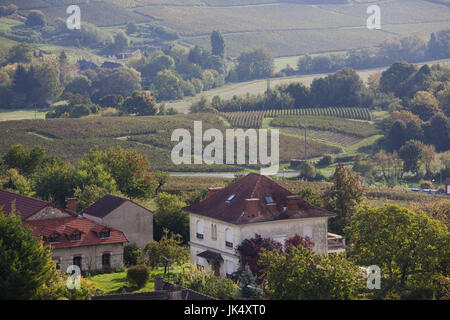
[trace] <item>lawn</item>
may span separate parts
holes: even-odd
[[[43,110],[41,109],[36,111],[36,110],[23,109],[19,110],[1,109],[0,110],[0,121],[20,120],[39,119],[45,119],[45,116],[48,111],[49,110]]]
[[[112,273],[107,273],[93,276],[89,278],[91,280],[96,283],[100,290],[101,290],[106,294],[112,294],[122,292],[121,288],[130,286],[126,278],[126,271],[122,272]],[[161,276],[166,279],[168,279],[168,275],[164,275],[164,268],[160,267],[151,271],[151,277],[147,284],[142,288],[131,291],[128,293],[147,292],[154,291],[154,280],[156,276]],[[171,269],[170,273],[172,276],[181,273],[183,269],[177,266]],[[186,265],[183,267],[186,268]]]

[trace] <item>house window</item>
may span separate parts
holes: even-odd
[[[111,254],[109,253],[103,253],[102,256],[102,265],[103,269],[110,269],[111,267]]]
[[[104,230],[100,232],[99,236],[101,237],[99,238],[106,239],[110,237],[110,230],[108,229],[104,229]]]
[[[217,225],[215,224],[211,224],[211,237],[213,240],[217,240]]]
[[[60,238],[59,234],[54,234],[48,237],[48,242],[51,243],[58,243]]]
[[[265,196],[264,199],[265,197],[266,204],[275,204],[275,203],[272,197],[270,196]]]
[[[234,194],[230,195],[227,199],[226,202],[230,202],[235,198],[236,194]]]
[[[233,261],[227,260],[226,261],[226,274],[228,277],[232,276],[232,275],[234,272],[234,265]]]
[[[227,227],[225,231],[226,237],[225,246],[229,248],[233,248],[233,234],[232,229],[228,228]]]
[[[70,240],[73,241],[80,241],[81,239],[81,232],[75,232],[70,235]]]
[[[80,256],[74,256],[73,259],[73,265],[75,265],[79,267],[81,271],[82,267],[82,257]]]
[[[198,239],[202,239],[204,238],[203,227],[203,222],[202,220],[198,220],[197,223],[197,231],[196,236]]]

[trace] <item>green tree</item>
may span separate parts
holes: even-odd
[[[261,292],[262,290],[258,288],[257,281],[256,283],[257,277],[253,274],[248,265],[246,265],[239,278],[239,290],[237,294],[237,299],[249,299],[253,300],[262,298]]]
[[[359,176],[355,174],[349,169],[345,168],[341,162],[336,168],[334,175],[330,179],[334,184],[326,190],[324,196],[326,208],[338,215],[330,221],[330,230],[337,233],[341,234],[344,228],[350,222],[350,217],[355,211],[358,204],[361,203],[364,191],[360,183]]]
[[[41,169],[37,171],[35,178],[36,194],[39,198],[54,202],[64,208],[66,198],[73,197],[74,191],[77,185],[77,178],[76,171],[74,167],[58,158],[54,158],[43,165]]]
[[[79,94],[85,96],[89,96],[92,84],[92,81],[87,78],[87,77],[83,75],[81,75],[74,77],[66,86],[64,91],[65,93],[69,92],[75,94]]]
[[[265,48],[257,48],[242,52],[238,58],[238,65],[236,70],[238,74],[239,80],[247,80],[259,78],[263,78],[270,77],[274,70],[274,59],[271,53]]]
[[[139,116],[154,115],[158,112],[156,103],[153,97],[149,91],[135,91],[132,95],[125,100],[122,107],[127,113],[131,114],[135,114]]]
[[[114,37],[114,45],[115,49],[119,51],[125,49],[129,46],[129,39],[126,34],[122,31],[119,31]]]
[[[436,274],[449,275],[450,234],[443,223],[429,217],[424,213],[420,212],[416,213],[396,205],[387,204],[380,208],[363,207],[351,218],[351,222],[345,231],[346,236],[350,239],[349,254],[352,260],[359,264],[366,265],[377,265],[381,268],[383,278],[388,280],[387,284],[382,286],[382,291],[395,290],[402,290],[416,282],[423,283],[423,281],[428,282],[425,286],[430,285],[431,278]]]
[[[388,150],[391,151],[396,151],[400,149],[403,145],[405,143],[408,132],[406,131],[406,127],[403,121],[395,121],[393,125],[391,127],[386,137],[385,143]]]
[[[225,57],[225,42],[223,37],[220,31],[213,31],[211,35],[211,42],[212,54],[220,57],[223,58]]]
[[[5,176],[0,176],[0,188],[11,190],[16,193],[21,194],[27,196],[33,196],[34,194],[32,183],[33,182],[23,176],[15,169],[8,169],[4,175]]]
[[[141,263],[142,251],[143,250],[139,249],[135,243],[130,244],[124,247],[124,263],[127,267],[136,265],[140,263]]]
[[[112,94],[120,95],[124,97],[128,97],[135,91],[141,90],[141,74],[136,70],[126,67],[122,67],[111,69],[99,68],[95,70],[88,70],[86,73],[87,77],[92,81],[92,91],[93,93],[91,97],[94,102],[96,102],[107,95]]]
[[[286,253],[282,253],[278,251],[266,251],[261,254],[261,263],[266,266],[263,273],[267,288],[267,295],[269,299],[278,300],[319,300],[323,299],[330,300],[334,300],[355,299],[359,297],[363,289],[364,282],[359,269],[357,266],[340,254],[324,255],[320,255],[302,246],[292,248]]]
[[[165,100],[171,100],[180,99],[184,97],[183,88],[183,81],[177,73],[172,70],[165,70],[158,73],[153,83],[155,94],[158,101]]]
[[[38,106],[46,105],[50,100],[54,100],[60,96],[63,91],[62,85],[60,81],[60,72],[58,58],[55,56],[45,56],[41,62],[30,67],[30,72],[34,82],[32,88],[30,88],[31,92],[32,103]]]
[[[34,298],[39,289],[52,277],[55,271],[55,265],[51,258],[51,249],[48,247],[44,247],[41,241],[32,235],[32,229],[22,226],[20,215],[16,215],[14,208],[8,216],[0,207],[0,270],[2,270],[0,278],[0,299],[15,299],[26,300]]]
[[[20,173],[26,176],[29,176],[35,172],[38,167],[42,164],[45,156],[45,150],[42,146],[37,146],[30,149],[26,149],[20,144],[15,144],[9,148],[6,154],[4,154],[2,158],[5,164],[9,168],[13,168],[18,169]]]
[[[217,111],[213,108],[205,95],[201,95],[200,99],[199,100],[192,103],[190,107],[190,113],[194,113],[211,112],[215,112]]]
[[[154,238],[157,240],[161,239],[164,233],[164,229],[168,229],[171,233],[182,235],[183,244],[189,242],[189,217],[188,213],[180,209],[186,206],[186,203],[180,200],[177,196],[162,192],[158,194],[155,200],[159,208],[155,212],[155,221]]]
[[[398,97],[402,97],[403,86],[408,79],[413,74],[417,71],[417,67],[415,65],[404,62],[398,62],[392,64],[389,68],[382,73],[380,80],[380,90],[385,93],[392,92]]]
[[[437,151],[445,151],[450,149],[450,120],[446,116],[440,113],[433,117],[430,121],[430,127],[429,134],[426,138],[427,143],[435,145]]]
[[[423,121],[427,121],[440,111],[439,106],[439,101],[435,98],[433,94],[425,91],[418,91],[414,96],[414,98],[410,101],[409,105],[409,109],[415,114],[419,116]]]
[[[148,263],[152,268],[156,267],[160,265],[164,265],[166,270],[172,263],[177,265],[181,265],[188,261],[188,254],[186,250],[182,245],[183,241],[181,235],[177,234],[170,233],[168,229],[164,229],[162,237],[159,241],[153,241],[147,244],[144,250],[144,252],[148,258]]]
[[[139,31],[137,24],[135,22],[131,22],[126,25],[126,34],[130,35],[138,32],[138,29]]]
[[[29,63],[32,61],[33,55],[33,47],[31,44],[25,43],[20,43],[10,48],[9,50],[6,58],[8,63]]]
[[[422,154],[423,144],[418,141],[410,140],[405,143],[405,145],[400,148],[399,153],[400,158],[403,160],[403,168],[404,172],[411,172],[417,174],[419,171],[420,164],[420,160],[422,160]]]
[[[38,10],[33,10],[27,15],[26,25],[32,27],[44,27],[47,23],[46,18],[42,11]]]

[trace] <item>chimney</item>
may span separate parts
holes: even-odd
[[[222,190],[224,188],[220,187],[211,187],[213,188],[208,188],[208,197],[210,197],[215,194]]]
[[[289,214],[289,212],[298,211],[299,209],[299,201],[300,197],[296,195],[290,195],[292,196],[287,196],[287,210]]]
[[[251,216],[254,216],[259,215],[260,212],[259,207],[259,201],[261,201],[257,198],[252,198],[250,199],[246,199],[245,213]]]
[[[76,208],[77,200],[76,198],[68,198],[67,201],[66,209],[75,213],[77,212],[77,206]]]

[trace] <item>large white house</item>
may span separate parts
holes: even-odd
[[[208,197],[200,202],[184,208],[190,215],[190,257],[192,264],[203,267],[207,271],[211,270],[217,275],[224,276],[231,275],[239,269],[239,258],[235,249],[243,240],[252,238],[257,234],[263,237],[270,237],[282,243],[287,239],[297,234],[311,239],[314,244],[313,251],[323,254],[328,254],[329,237],[327,228],[329,219],[337,215],[324,209],[316,207],[307,202],[268,178],[259,174],[251,173],[224,188],[210,188]]]

